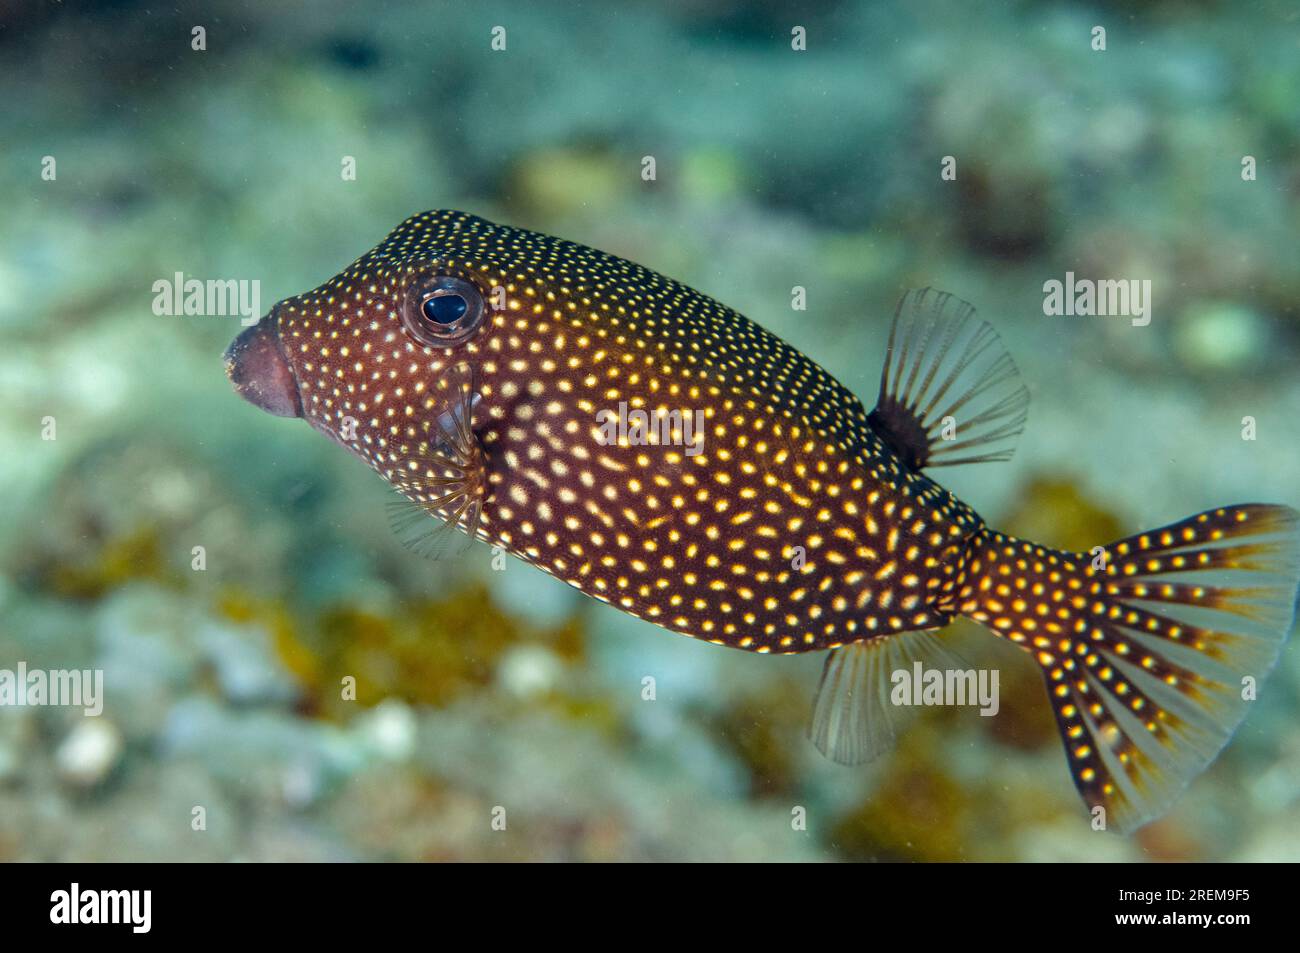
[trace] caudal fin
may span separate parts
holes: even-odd
[[[1103,808],[1106,828],[1130,832],[1164,813],[1185,786],[1215,758],[1249,710],[1257,688],[1273,666],[1294,622],[1300,566],[1300,514],[1287,507],[1252,504],[1218,509],[1081,554],[1063,553],[987,531],[975,542],[959,590],[959,611],[1030,651],[1042,667],[1075,784],[1090,808]]]

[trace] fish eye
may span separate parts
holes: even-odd
[[[485,311],[483,296],[471,282],[451,276],[429,276],[408,286],[401,309],[401,318],[405,329],[411,337],[421,344],[437,347],[451,346],[467,340],[481,324]]]
[[[467,311],[468,305],[464,297],[453,292],[449,292],[428,297],[421,306],[425,317],[436,324],[444,326],[456,323]]]

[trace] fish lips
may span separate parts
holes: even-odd
[[[226,373],[236,392],[254,405],[274,415],[282,417],[303,417],[303,409],[297,381],[283,350],[273,313],[237,335],[225,353]]]

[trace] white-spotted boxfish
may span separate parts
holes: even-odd
[[[957,298],[928,290],[907,293],[895,313],[878,400],[873,411],[806,355],[735,311],[661,274],[592,248],[453,211],[431,211],[408,218],[372,250],[320,287],[279,303],[227,351],[227,373],[241,395],[272,414],[303,419],[368,463],[422,514],[503,549],[617,609],[694,638],[759,653],[827,652],[809,735],[823,753],[849,764],[875,756],[891,738],[890,673],[943,641],[933,633],[963,615],[1031,653],[1044,675],[1075,785],[1109,829],[1129,831],[1164,812],[1183,786],[1214,758],[1248,710],[1242,680],[1263,680],[1292,627],[1300,568],[1300,525],[1292,508],[1257,504],[1226,506],[1083,553],[1058,551],[995,532],[967,505],[926,475],[936,466],[1007,459],[1027,417],[1028,394],[995,331]]]

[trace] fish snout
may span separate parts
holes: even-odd
[[[225,358],[227,375],[237,393],[254,405],[274,415],[284,417],[299,417],[303,415],[301,399],[296,379],[283,351],[275,324],[273,313],[239,334],[226,351]]]

